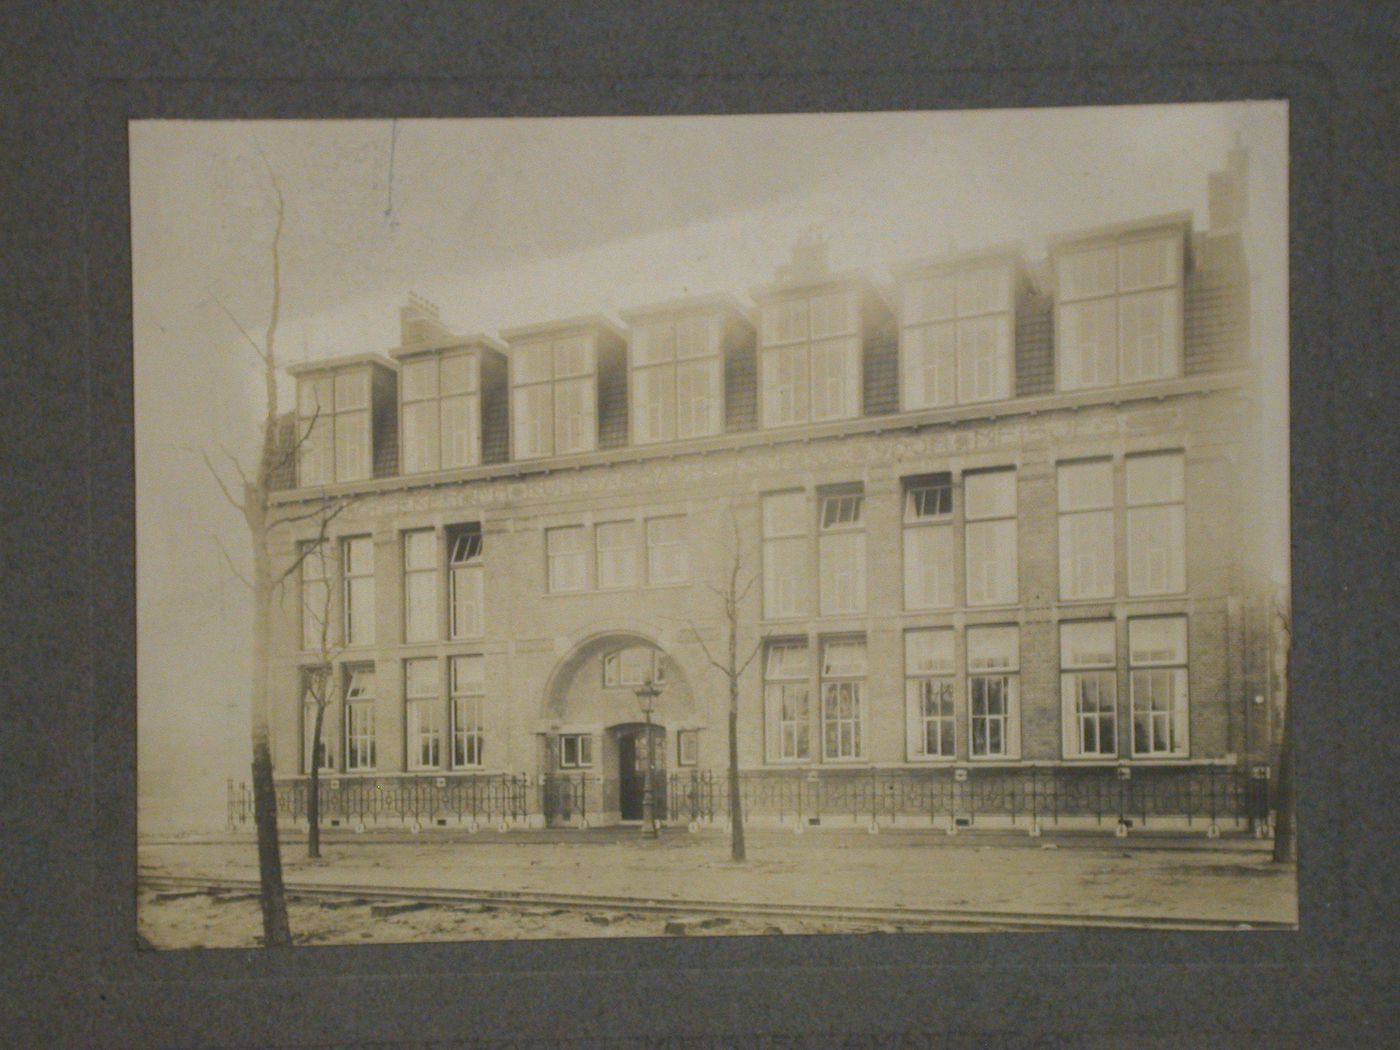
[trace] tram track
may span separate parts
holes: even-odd
[[[511,909],[555,908],[575,911],[739,919],[779,918],[899,927],[908,932],[943,932],[961,930],[1012,930],[1025,931],[1085,928],[1142,929],[1180,931],[1292,930],[1292,924],[1268,920],[1252,921],[1170,916],[1128,916],[1097,914],[994,911],[947,908],[892,907],[640,897],[533,891],[338,884],[330,885],[290,881],[284,885],[289,898],[376,902],[415,902],[444,907],[472,905]],[[137,880],[141,891],[200,891],[214,896],[235,893],[256,893],[260,887],[256,879],[142,873]]]

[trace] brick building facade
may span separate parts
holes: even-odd
[[[1203,230],[1185,213],[1054,237],[1043,260],[1006,247],[898,267],[890,284],[828,270],[820,243],[803,243],[750,305],[717,294],[625,311],[466,337],[449,332],[421,299],[404,306],[399,348],[296,366],[298,410],[284,425],[288,447],[301,440],[277,491],[276,564],[295,566],[276,627],[271,716],[280,806],[288,820],[304,817],[318,667],[330,667],[320,755],[323,818],[329,823],[534,826],[636,819],[648,746],[636,687],[657,683],[651,755],[663,817],[682,824],[724,819],[728,682],[710,663],[727,649],[722,594],[738,561],[738,659],[756,654],[740,682],[739,753],[747,812],[755,822],[968,825],[1242,826],[1267,814],[1265,769],[1273,753],[1268,592],[1244,568],[1248,508],[1240,504],[1253,383],[1242,241],[1244,155],[1211,180],[1211,216]],[[325,508],[337,513],[318,544]]]

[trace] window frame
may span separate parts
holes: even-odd
[[[341,537],[339,545],[342,586],[342,637],[345,648],[361,648],[375,645],[377,635],[375,553],[375,540],[370,534]],[[351,613],[358,596],[367,607],[369,615],[367,633],[360,633],[359,626],[361,621]],[[356,544],[363,544],[368,554],[368,568],[358,572],[352,553]]]
[[[447,756],[449,767],[454,770],[476,770],[484,767],[486,679],[485,656],[479,653],[453,654],[448,659],[448,689],[450,700],[450,742]],[[459,673],[459,669],[473,661],[480,669],[480,676],[468,678]],[[473,716],[469,725],[464,725],[463,711],[468,707]],[[474,753],[474,762],[469,756]]]
[[[859,290],[850,287],[805,292],[772,300],[761,305],[758,357],[758,406],[759,428],[764,430],[860,418],[863,407],[863,347]],[[813,323],[814,305],[840,301],[841,324],[816,330]],[[831,385],[839,382],[842,403],[819,413],[818,406],[827,403]],[[827,355],[827,366],[821,371],[828,388],[825,395],[818,397],[818,354]],[[829,367],[832,360],[838,363],[834,371]]]
[[[448,593],[448,639],[454,641],[479,638],[485,635],[485,612],[484,529],[480,523],[469,523],[449,527],[446,532],[448,545],[447,553]],[[473,601],[466,604],[475,609],[476,631],[467,631],[461,622],[460,610],[464,604],[459,599],[459,593],[465,585],[474,590]]]
[[[646,583],[648,587],[676,586],[690,583],[690,553],[686,525],[689,517],[685,514],[648,516],[644,521],[643,536],[646,549]],[[673,575],[657,576],[658,553],[670,550],[669,556],[676,559],[677,573]],[[659,542],[654,539],[654,527],[672,527],[677,531],[673,538]]]
[[[1015,396],[1015,330],[1016,272],[1011,262],[985,262],[911,276],[901,284],[899,308],[899,366],[900,410],[906,412],[1007,400]],[[989,301],[973,301],[969,291],[975,279],[990,277],[996,284]],[[993,339],[990,353],[984,352],[979,334],[991,327]],[[980,383],[982,366],[990,361],[990,382]],[[929,375],[934,376],[935,396],[928,397]],[[928,301],[941,297],[945,302],[930,309]]]
[[[598,449],[598,341],[595,335],[586,333],[523,341],[512,348],[509,367],[511,430],[511,459],[521,461],[592,452]],[[548,358],[548,375],[522,374],[527,358],[534,353]],[[578,443],[565,444],[561,437],[561,421],[582,420]],[[567,404],[561,401],[561,389],[585,391],[578,400],[579,410],[566,413]],[[534,434],[529,448],[522,447],[521,435],[528,431]]]
[[[412,356],[402,361],[400,366],[399,425],[404,474],[418,474],[457,469],[479,465],[481,461],[481,403],[480,356],[475,350],[467,349]],[[468,439],[466,454],[459,463],[456,456],[449,457],[448,451],[453,445],[449,438],[448,403],[460,401],[464,404]],[[422,457],[410,437],[410,408],[430,407],[433,456]],[[432,393],[411,392],[407,380],[410,369],[421,368],[426,365],[432,366]],[[462,389],[447,390],[445,379],[448,364],[460,360],[467,362],[467,381]]]
[[[821,616],[861,615],[867,610],[869,586],[864,492],[861,486],[841,486],[819,491],[817,505],[818,610]],[[851,558],[851,564],[843,569],[839,564],[845,558]],[[839,600],[844,592],[850,603],[842,604]]]
[[[1181,759],[1190,757],[1190,616],[1183,614],[1132,617],[1128,618],[1129,741],[1132,757],[1136,759]],[[1165,713],[1170,744],[1169,748],[1154,748],[1149,743],[1157,737],[1157,722],[1164,715],[1153,705],[1147,710],[1149,747],[1139,750],[1139,675],[1146,675],[1149,681],[1156,681],[1161,674],[1170,675],[1171,704]],[[1134,632],[1136,628],[1151,623],[1180,623],[1180,653],[1175,655],[1156,655],[1140,660],[1134,651]]]
[[[958,738],[957,683],[957,647],[956,630],[952,627],[921,627],[903,631],[905,696],[906,704],[906,756],[909,761],[924,763],[956,761]],[[915,640],[923,638],[938,641],[946,638],[946,665],[922,667],[917,664]],[[940,693],[937,702],[940,709],[931,717],[926,710],[926,686],[936,682]],[[937,752],[928,751],[929,723],[934,723],[939,746]]]
[[[666,683],[664,655],[660,649],[646,645],[632,645],[606,651],[602,656],[603,674],[602,683],[604,688],[637,688],[649,681],[658,685]],[[650,652],[650,664],[643,677],[635,680],[629,680],[624,673],[625,654],[638,651]]]
[[[593,572],[591,552],[592,541],[587,524],[549,526],[544,529],[544,540],[546,559],[546,594],[574,594],[587,592],[593,589]],[[559,586],[555,568],[562,558],[581,558],[581,569],[577,586]],[[555,551],[551,547],[554,537],[562,537],[566,535],[577,536],[579,540],[578,550]]]
[[[1115,758],[1119,755],[1121,723],[1119,710],[1117,621],[1113,619],[1063,620],[1059,625],[1059,663],[1061,694],[1062,754],[1066,760],[1099,761]],[[1109,648],[1102,652],[1090,652],[1088,657],[1076,656],[1071,637],[1075,632],[1106,631]],[[1096,682],[1099,698],[1093,711],[1083,711],[1081,685],[1090,681]],[[1090,751],[1084,747],[1086,725],[1093,725],[1098,748]],[[1109,722],[1110,747],[1104,748],[1105,719]],[[1103,706],[1104,683],[1108,685],[1109,700],[1106,712]]]
[[[692,729],[680,729],[676,731],[677,749],[677,768],[698,766],[699,730],[691,728]]]
[[[639,585],[637,550],[638,546],[637,523],[634,519],[618,519],[596,523],[593,527],[593,556],[596,566],[596,591],[608,591],[634,589]],[[605,582],[605,566],[610,560],[604,556],[606,551],[610,555],[625,552],[626,578],[618,582]],[[604,547],[604,532],[612,529],[625,530],[627,542]]]
[[[867,642],[864,637],[842,636],[822,639],[820,644],[819,689],[820,756],[823,764],[844,764],[865,762],[869,720],[867,711],[869,667]],[[830,664],[830,650],[837,648],[860,649],[861,665],[858,671],[832,670]],[[831,716],[829,709],[829,693],[835,692],[839,707],[841,688],[849,686],[850,714]],[[834,725],[837,731],[837,746],[835,755],[828,748],[829,728]],[[850,728],[850,748],[844,746],[842,728]]]
[[[403,659],[403,681],[405,748],[405,766],[408,771],[441,770],[443,762],[443,711],[439,661],[435,656]],[[414,667],[430,669],[427,691],[415,691],[412,671]],[[431,725],[425,728],[422,717],[424,711],[431,712]],[[423,757],[425,746],[432,757],[425,761]]]
[[[1019,550],[1020,535],[1019,520],[1019,472],[1015,466],[966,471],[962,476],[963,502],[964,598],[967,606],[976,608],[1014,605],[1020,601],[1019,578],[1020,565]],[[1008,506],[991,508],[985,513],[976,507],[971,491],[982,481],[994,477],[1009,478],[1010,501]],[[974,582],[980,575],[982,587],[986,584],[986,568],[994,564],[1005,570],[1010,581],[1009,594],[999,589],[995,596],[984,595],[974,600]],[[1009,532],[1009,557],[1004,553],[994,561],[989,559],[981,562],[982,574],[974,573],[973,559],[981,553],[982,536],[988,536],[993,550],[999,550],[1006,537],[1000,534]]]
[[[907,611],[939,610],[954,608],[957,600],[956,564],[957,560],[954,487],[950,471],[938,474],[902,479],[903,513],[901,523],[903,580],[902,585],[903,608]],[[926,555],[938,556],[939,551],[927,552],[921,545],[931,538],[947,546],[941,558],[945,564],[937,565],[936,593],[929,595],[928,580],[930,567]],[[920,496],[932,492],[940,493],[933,514],[921,505]]]
[[[761,567],[763,580],[762,613],[764,620],[794,619],[806,616],[810,607],[809,524],[810,506],[806,491],[801,489],[788,489],[763,493],[760,498],[760,507],[762,542]],[[770,514],[769,507],[776,508],[783,499],[791,500],[795,511]],[[799,571],[778,575],[779,566],[795,560]],[[791,605],[779,604],[779,599],[790,593],[793,600]]]
[[[346,666],[342,704],[344,731],[343,748],[345,773],[367,773],[377,771],[376,707],[377,703],[377,668],[372,664]],[[369,675],[369,693],[352,696],[358,688],[364,689],[362,675]]]
[[[559,737],[558,764],[560,769],[591,769],[593,765],[593,733],[561,733]],[[571,758],[569,752],[572,743],[574,754]]]
[[[765,643],[763,677],[766,740],[765,757],[768,764],[791,765],[811,762],[815,759],[812,744],[813,696],[812,647],[805,638],[770,639]],[[785,671],[780,660],[775,671],[774,653],[780,651],[802,651],[802,667],[795,671]],[[787,704],[790,689],[797,689],[801,704]],[[783,717],[789,706],[801,708],[792,719]]]
[[[975,762],[1018,761],[1020,757],[1020,625],[975,625],[965,629],[968,736],[968,759]],[[1012,660],[1007,665],[975,666],[978,658],[975,654],[978,640],[991,637],[993,632],[1000,632],[1014,639]],[[1001,682],[1004,710],[998,714],[990,710],[988,693],[992,682]],[[1001,750],[990,750],[992,724],[1000,726]],[[988,704],[988,711],[978,714],[978,685],[982,686],[984,704]],[[979,751],[978,721],[984,722],[983,750]]]
[[[402,633],[405,644],[440,640],[441,629],[440,618],[439,551],[437,530],[431,527],[402,530],[400,535],[403,602],[402,611],[403,616]],[[411,564],[415,539],[427,538],[428,556],[425,564]],[[414,631],[415,621],[414,615],[415,597],[421,603],[426,601],[428,621],[426,625],[417,625],[419,634]],[[426,587],[431,591],[426,597],[413,594],[416,586]]]
[[[1056,462],[1056,488],[1058,544],[1058,595],[1061,602],[1113,599],[1117,593],[1116,575],[1115,496],[1116,480],[1113,459],[1109,456]],[[1090,470],[1106,471],[1106,494],[1084,502],[1067,497],[1075,473]],[[1104,578],[1097,588],[1081,588],[1079,568],[1086,555],[1080,548],[1080,542],[1089,544],[1089,559],[1106,559],[1106,565],[1096,560],[1092,570],[1096,578],[1101,572]],[[1076,530],[1086,521],[1097,528],[1098,535],[1085,537]]]
[[[1135,453],[1125,458],[1125,532],[1127,552],[1127,593],[1129,597],[1146,597],[1180,595],[1189,590],[1186,511],[1187,487],[1186,456],[1183,449]],[[1178,491],[1165,497],[1134,498],[1133,471],[1152,461],[1175,463],[1173,482]],[[1164,520],[1168,536],[1166,544],[1145,547],[1140,544],[1137,522]],[[1166,578],[1160,587],[1141,579],[1141,557],[1149,558],[1147,570],[1150,577],[1154,554],[1165,558],[1162,573]]]

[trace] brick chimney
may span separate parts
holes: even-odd
[[[401,345],[408,346],[427,343],[440,339],[451,338],[452,332],[441,323],[439,306],[414,293],[409,292],[407,303],[400,310],[401,336]]]

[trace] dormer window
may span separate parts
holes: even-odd
[[[763,306],[760,364],[762,426],[766,428],[851,418],[860,414],[861,378],[860,314],[856,291],[845,289],[819,294],[786,298]]]
[[[901,407],[904,411],[1005,399],[1012,395],[1013,331],[1012,267],[1005,263],[953,271],[943,271],[912,278],[902,286],[900,310]]]
[[[1063,249],[1056,258],[1056,336],[1059,389],[1068,391],[1167,378],[1181,375],[1183,244],[1181,231],[1125,237],[1110,243]]]
[[[403,360],[400,376],[403,427],[402,436],[403,473],[418,473],[477,465],[480,461],[480,402],[479,363],[475,354],[468,351],[420,356]]]
[[[299,450],[299,483],[304,486],[326,484],[337,481],[362,480],[369,477],[371,468],[369,375],[365,368],[336,374],[302,378],[299,386],[298,405],[298,435],[302,438]]]
[[[719,434],[722,423],[722,365],[719,318],[713,315],[639,324],[632,330],[632,414],[633,442],[642,444]]]
[[[538,458],[553,455],[591,451],[597,447],[597,385],[595,344],[591,335],[520,344],[513,349],[511,363],[513,454],[516,459]]]

